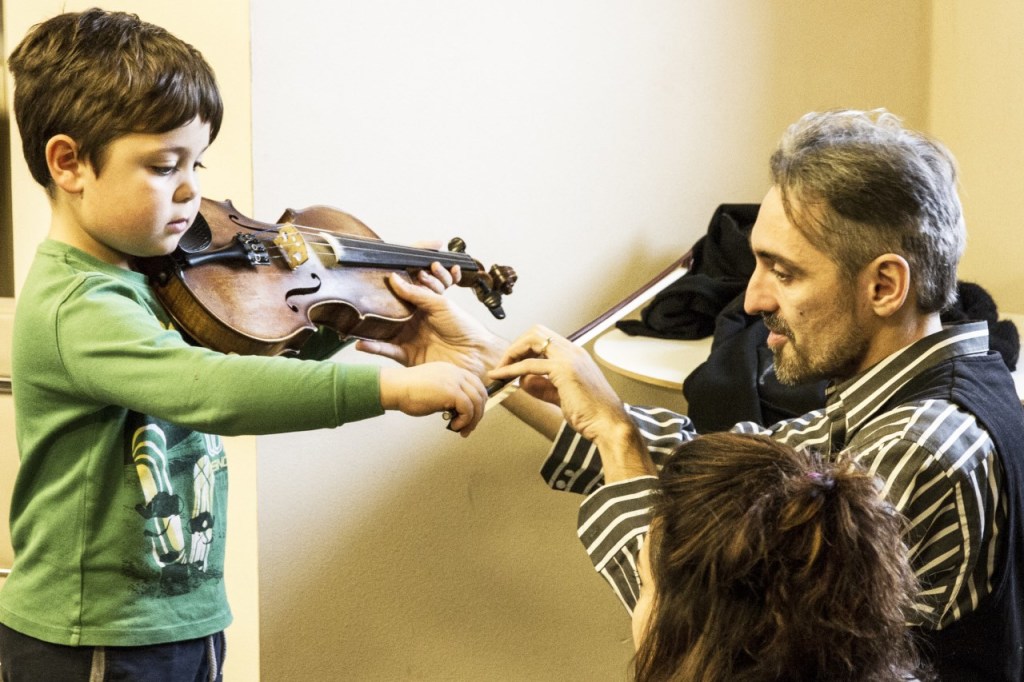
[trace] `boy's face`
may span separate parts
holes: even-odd
[[[104,261],[128,268],[130,258],[165,255],[173,250],[198,213],[201,195],[197,172],[201,165],[201,156],[209,145],[210,129],[207,123],[195,119],[184,126],[162,134],[132,133],[115,139],[107,148],[101,171],[97,177],[92,164],[86,164],[81,177],[81,191],[62,230],[67,241]]]

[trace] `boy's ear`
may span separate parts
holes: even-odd
[[[82,174],[87,164],[81,159],[77,142],[72,138],[64,134],[59,134],[49,139],[45,149],[46,160],[51,177],[58,188],[70,193],[79,193],[82,188]]]
[[[911,294],[911,274],[909,264],[905,258],[896,254],[889,253],[876,257],[861,273],[866,279],[864,283],[868,288],[868,302],[878,317],[891,317],[903,308]]]

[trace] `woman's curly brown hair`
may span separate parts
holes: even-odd
[[[763,436],[718,432],[681,445],[662,470],[649,541],[651,568],[656,588],[650,618],[635,659],[636,678],[641,681],[680,680],[722,681],[811,680],[851,681],[903,680],[908,673],[922,673],[907,623],[917,586],[901,536],[904,521],[880,495],[875,478],[845,455],[834,460],[795,449]]]

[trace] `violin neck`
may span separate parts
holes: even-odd
[[[428,269],[433,262],[438,262],[447,269],[457,265],[465,272],[474,272],[481,269],[480,265],[471,257],[463,253],[438,251],[427,249],[420,249],[377,243],[368,248],[353,245],[357,240],[344,240],[338,261],[338,265],[374,267],[389,269]]]

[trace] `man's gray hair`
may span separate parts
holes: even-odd
[[[925,135],[905,128],[898,117],[885,111],[835,110],[809,113],[788,128],[770,160],[773,184],[779,188],[787,216],[813,245],[828,255],[851,281],[864,266],[879,255],[892,252],[908,260],[917,306],[925,312],[940,312],[957,302],[957,267],[967,239],[957,188],[957,173],[954,158],[943,145]]]

